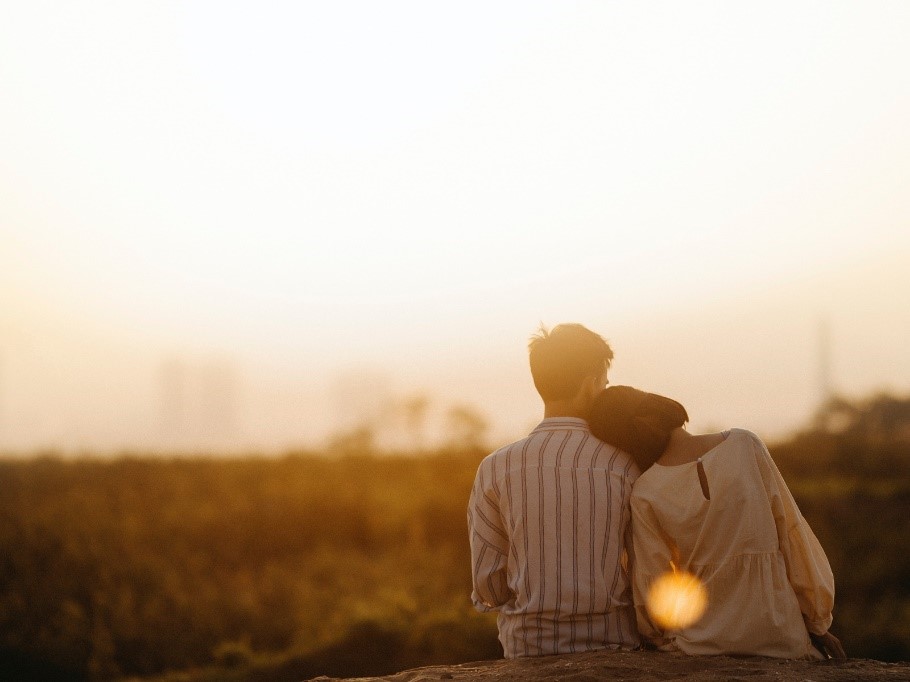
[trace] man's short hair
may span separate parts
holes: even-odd
[[[559,324],[549,331],[543,326],[529,341],[529,359],[534,385],[545,402],[572,398],[578,393],[585,378],[599,375],[608,369],[613,358],[613,351],[603,338],[579,323]]]

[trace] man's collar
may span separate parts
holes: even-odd
[[[574,417],[551,417],[543,419],[532,432],[545,431],[568,430],[579,430],[589,431],[589,427],[588,423],[585,419]]]

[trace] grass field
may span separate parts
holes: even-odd
[[[407,457],[369,452],[335,459],[319,453],[248,459],[129,457],[112,460],[40,458],[0,460],[0,667],[23,679],[109,679],[137,677],[191,680],[297,680],[316,675],[349,676],[385,673],[412,666],[482,659],[501,656],[493,617],[474,613],[469,604],[470,582],[465,507],[474,472],[485,451],[474,449]],[[853,657],[910,660],[910,444],[902,437],[861,443],[856,433],[803,435],[771,448],[803,511],[829,555],[838,589],[834,628]]]

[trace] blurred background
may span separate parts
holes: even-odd
[[[98,679],[212,667],[214,676],[358,674],[433,660],[496,656],[495,626],[467,611],[464,506],[473,471],[484,453],[524,434],[542,415],[525,360],[527,339],[542,324],[578,321],[607,337],[617,354],[609,380],[671,395],[687,406],[694,431],[743,426],[766,438],[830,555],[857,632],[843,633],[848,652],[891,659],[910,657],[908,570],[910,273],[910,79],[910,6],[901,2],[676,3],[160,2],[0,2],[0,490],[4,512],[0,582],[0,653],[23,673]],[[344,641],[397,654],[365,656],[365,668],[335,669]]]
[[[610,339],[617,353],[612,380],[665,392],[685,402],[697,426],[745,424],[765,434],[784,435],[801,424],[831,386],[851,395],[908,388],[910,211],[910,82],[905,76],[910,10],[901,3],[792,3],[747,7],[716,3],[213,3],[4,3],[0,25],[0,205],[2,301],[0,305],[0,447],[9,451],[215,448],[270,451],[323,441],[348,420],[374,418],[369,408],[391,396],[421,394],[475,405],[488,415],[498,441],[521,435],[541,412],[526,370],[525,343],[539,325],[578,320]]]

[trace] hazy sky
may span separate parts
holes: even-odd
[[[425,392],[437,412],[454,403],[473,403],[491,419],[493,443],[518,435],[541,416],[527,369],[525,344],[540,322],[580,321],[609,338],[617,354],[610,381],[666,392],[687,404],[695,428],[743,426],[773,437],[803,425],[820,397],[820,327],[828,326],[831,381],[853,397],[882,389],[910,392],[910,126],[910,4],[903,2],[461,2],[131,2],[0,2],[0,448],[253,447],[272,450],[294,444],[313,444],[404,397]]]

